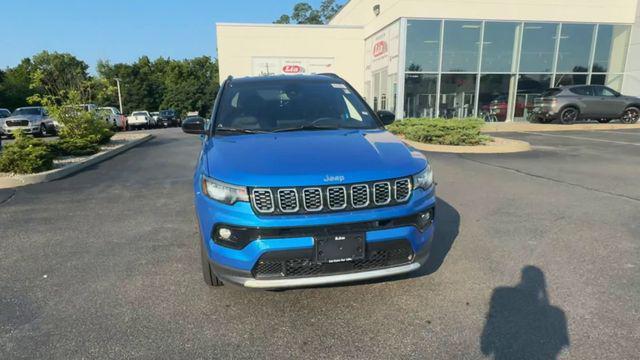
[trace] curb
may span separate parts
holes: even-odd
[[[4,178],[0,178],[0,189],[14,188],[34,184],[53,181],[76,173],[86,168],[109,159],[132,148],[150,140],[155,136],[149,134],[139,139],[133,140],[113,150],[93,155],[82,162],[77,163],[61,168],[51,170],[37,174],[19,175]]]
[[[532,131],[545,132],[581,131],[592,131],[617,130],[640,129],[640,123],[636,124],[598,124],[588,123],[567,125],[555,124],[520,123],[512,123],[488,123],[483,126],[481,132],[486,133],[513,132],[528,132]]]
[[[530,151],[531,147],[529,143],[522,141],[496,137],[492,137],[493,142],[486,145],[470,146],[463,146],[441,145],[428,144],[402,139],[406,144],[418,150],[430,152],[466,154],[493,154],[514,153]]]

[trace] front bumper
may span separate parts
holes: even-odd
[[[398,222],[396,227],[393,219],[403,219],[431,209],[435,209],[435,188],[427,190],[416,189],[408,202],[397,206],[347,212],[309,215],[291,215],[259,217],[255,215],[248,203],[237,203],[231,206],[216,202],[197,192],[195,203],[200,233],[213,271],[222,281],[252,288],[271,289],[331,284],[377,278],[401,274],[416,270],[426,262],[436,226],[433,222],[421,229],[414,225]],[[365,234],[365,246],[368,257],[374,249],[400,241],[408,247],[405,260],[381,263],[373,267],[361,266],[344,263],[327,271],[315,262],[315,239],[318,233],[316,229],[325,227],[331,229],[351,229]],[[268,234],[281,233],[273,229],[286,229],[281,236],[257,237],[245,246],[236,249],[217,243],[212,237],[212,230],[219,224],[241,226],[262,229]],[[292,254],[290,261],[303,261],[313,269],[296,273],[292,277],[284,270],[280,276],[264,276],[257,271],[260,262],[272,254]],[[300,232],[301,229],[311,229],[308,233]],[[288,263],[286,259],[282,259],[283,267]],[[381,224],[377,228],[370,224]]]
[[[26,134],[35,134],[39,132],[40,128],[40,126],[15,126],[9,127],[5,126],[2,130],[2,133],[9,135],[15,132],[20,131],[21,131]]]

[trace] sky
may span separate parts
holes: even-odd
[[[184,59],[203,55],[216,56],[215,22],[241,22],[270,23],[285,13],[290,14],[295,3],[305,1],[317,8],[322,0],[83,0],[0,0],[0,69],[17,65],[23,58],[31,56],[43,50],[71,53],[88,64],[93,71],[98,60],[108,60],[113,63],[123,62],[131,63],[144,54],[153,59],[161,56],[176,59]]]

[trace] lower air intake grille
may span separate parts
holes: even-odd
[[[262,279],[292,278],[299,277],[308,277],[364,271],[403,265],[413,261],[414,251],[407,240],[397,240],[386,242],[368,244],[364,259],[338,263],[319,263],[315,261],[313,249],[292,251],[272,252],[264,254],[253,268],[252,273],[255,278]]]

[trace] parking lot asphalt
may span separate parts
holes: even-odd
[[[244,290],[235,287],[207,288],[202,281],[192,205],[191,177],[199,147],[198,138],[173,129],[153,131],[156,138],[134,149],[66,179],[0,193],[0,358],[284,358],[371,359],[516,358],[633,359],[640,351],[640,131],[546,134],[504,134],[499,136],[528,140],[535,148],[529,153],[498,155],[429,154],[438,184],[437,232],[431,259],[418,273],[396,278],[349,285],[270,292]]]

